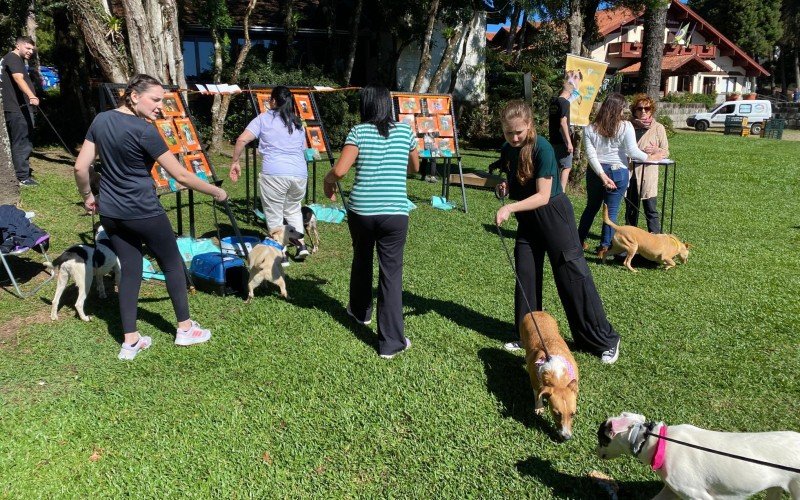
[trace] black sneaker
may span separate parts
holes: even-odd
[[[620,340],[618,340],[616,344],[612,347],[607,350],[602,352],[601,357],[601,363],[606,364],[614,364],[617,360],[619,356],[619,352]]]
[[[20,186],[34,187],[39,185],[39,183],[31,177],[28,178],[23,180],[19,182]]]
[[[301,244],[297,249],[295,257],[295,260],[300,261],[304,261],[309,255],[310,254],[305,244]]]

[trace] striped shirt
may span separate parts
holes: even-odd
[[[356,146],[359,150],[355,165],[356,171],[355,181],[349,200],[349,209],[360,215],[408,215],[408,203],[406,183],[409,152],[417,148],[417,142],[409,125],[395,122],[389,130],[389,138],[383,138],[373,124],[362,123],[352,128],[344,144]]]

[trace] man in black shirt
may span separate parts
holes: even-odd
[[[28,105],[39,106],[39,100],[35,94],[33,85],[27,70],[26,62],[33,54],[36,45],[30,37],[24,36],[17,38],[15,49],[6,54],[0,61],[0,85],[2,89],[2,94],[5,122],[8,129],[11,146],[12,157],[17,177],[21,186],[34,186],[38,184],[31,176],[29,158],[33,148],[31,139],[33,128],[32,110]]]
[[[566,192],[566,186],[572,165],[573,155],[573,147],[571,139],[570,126],[570,103],[567,98],[572,94],[573,85],[565,80],[561,93],[552,99],[549,108],[549,130],[550,142],[553,146],[560,169],[559,178],[562,187],[562,191]]]

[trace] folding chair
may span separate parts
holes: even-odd
[[[4,252],[0,249],[0,258],[7,274],[16,291],[16,295],[20,298],[27,298],[37,293],[41,288],[56,276],[52,269],[48,271],[49,277],[27,292],[23,291],[12,271],[8,261],[7,257],[12,256],[17,257],[34,248],[29,247],[19,247],[8,252]],[[34,247],[39,249],[45,262],[53,264],[46,252],[46,245],[49,241],[49,234],[37,242]],[[4,280],[0,285],[7,285],[10,280]]]

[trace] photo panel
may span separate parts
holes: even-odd
[[[151,175],[154,179],[157,191],[167,189],[172,192],[175,192],[185,188],[180,184],[157,162],[155,162],[151,170]]]
[[[411,127],[412,131],[416,136],[417,133],[415,120],[415,116],[412,114],[398,114],[398,122],[407,124]]]
[[[256,92],[256,100],[258,108],[258,112],[262,113],[271,108],[270,107],[269,103],[271,95],[270,91],[266,91],[262,92]]]
[[[184,117],[185,113],[180,95],[178,93],[170,92],[165,92],[162,101],[162,113],[164,117]]]
[[[172,119],[161,119],[155,120],[155,124],[159,133],[164,140],[169,149],[170,152],[175,153],[179,153],[182,149],[180,141],[179,143],[178,133],[174,126]]]
[[[421,109],[420,102],[418,98],[413,96],[399,96],[398,99],[399,113],[405,114],[410,113],[420,113]]]
[[[316,120],[313,109],[309,94],[304,93],[302,94],[294,94],[293,97],[296,108],[299,115],[303,120]]]
[[[317,126],[306,127],[307,140],[309,148],[313,148],[320,152],[325,152],[326,148],[324,138],[321,127]]]
[[[177,118],[174,120],[175,128],[177,131],[179,140],[182,146],[188,151],[198,151],[202,149],[197,133],[189,118]]]
[[[436,98],[430,97],[426,99],[428,114],[450,114],[450,102],[449,98],[445,97],[438,97]]]
[[[195,174],[201,179],[207,182],[211,182],[212,176],[209,165],[203,153],[196,153],[192,154],[186,154],[183,158],[184,164],[188,171]]]
[[[417,133],[422,134],[429,134],[434,133],[438,131],[437,124],[435,117],[429,116],[417,116],[416,119],[416,125]]]
[[[425,146],[425,142],[423,138],[419,137],[416,139],[417,143],[417,147],[418,151],[420,154],[426,149]]]
[[[438,129],[440,137],[454,137],[453,126],[453,119],[452,115],[436,115]]]
[[[454,156],[456,153],[454,140],[451,138],[437,138],[436,141],[437,148],[441,156]]]

